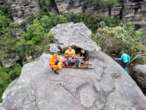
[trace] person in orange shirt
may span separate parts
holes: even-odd
[[[67,47],[69,48],[65,51],[64,56],[67,58],[71,58],[75,57],[75,50],[71,47]]]
[[[65,61],[64,59],[63,63],[65,67],[74,66],[74,65],[78,67],[80,66],[80,60],[76,58],[76,54],[75,50],[71,47],[67,47],[69,48],[66,50],[64,54],[64,57]]]
[[[49,65],[53,71],[57,74],[58,74],[58,71],[62,69],[62,60],[61,56],[60,56],[56,53],[54,53],[54,54],[50,56],[49,63]]]

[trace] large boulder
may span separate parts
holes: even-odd
[[[68,23],[74,28],[71,28],[74,30],[76,26],[77,31],[75,32],[74,36],[80,35],[77,39],[81,42],[76,42],[69,33],[72,29],[67,30],[68,24],[64,24],[56,26],[52,30],[58,29],[58,31],[52,31],[61,38],[54,43],[61,47],[63,45],[58,42],[66,42],[63,47],[73,45],[80,46],[85,49],[92,52],[92,49],[83,45],[85,44],[83,38],[87,38],[90,40],[85,42],[89,43],[90,42],[95,53],[94,53],[96,57],[90,57],[90,62],[94,67],[94,69],[77,69],[65,68],[61,70],[59,75],[54,74],[48,67],[48,62],[49,54],[43,54],[40,58],[33,62],[28,64],[24,65],[22,72],[19,78],[12,83],[3,94],[3,100],[2,107],[6,110],[146,110],[146,98],[136,84],[127,73],[125,70],[124,70],[115,62],[108,56],[101,51],[94,43],[87,32],[91,32],[83,23],[73,24]],[[62,26],[61,29],[62,31],[59,30],[58,26]],[[78,26],[84,27],[86,29],[79,28]],[[66,36],[62,38],[65,40],[61,40],[62,36]]]
[[[109,12],[108,7],[102,6],[101,8],[100,4],[92,3],[93,0],[89,1],[91,0],[55,0],[57,7],[60,13],[86,13],[94,15],[103,16],[109,16]],[[130,21],[137,25],[141,25],[142,26],[146,25],[145,13],[146,11],[146,2],[143,0],[121,0],[125,3],[124,4],[123,19],[127,21]],[[121,14],[122,5],[118,4],[120,5],[116,4],[118,5],[113,6],[111,12],[111,16],[119,16],[120,12]]]
[[[6,110],[2,107],[0,107],[0,110]]]
[[[91,40],[91,36],[92,34],[91,30],[88,29],[84,24],[85,23],[75,23],[77,24],[71,23],[66,23],[64,24],[59,24],[55,27],[51,29],[50,34],[51,32],[54,36],[55,42],[56,40],[57,47],[59,47],[63,49],[69,47],[67,46],[72,46],[79,47],[84,49],[90,53],[92,54],[98,51],[99,49],[100,51],[100,47],[97,46],[96,43]]]
[[[136,81],[137,83],[141,88],[146,95],[146,65],[137,65],[133,68],[133,72],[132,75]]]
[[[38,14],[40,10],[39,5],[39,4],[38,0],[5,0],[9,10],[10,15],[11,15],[14,20],[21,21],[25,18],[30,16]]]

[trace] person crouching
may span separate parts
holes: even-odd
[[[61,56],[60,56],[56,53],[54,53],[54,54],[50,56],[49,63],[50,68],[54,71],[54,73],[58,74],[58,71],[62,69],[62,60]]]

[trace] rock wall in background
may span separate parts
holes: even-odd
[[[17,20],[22,19],[26,17],[34,15],[39,13],[40,9],[38,0],[5,0],[6,2],[6,4],[8,8],[10,14],[14,20]]]
[[[66,12],[73,13],[88,13],[101,16],[108,16],[108,8],[103,8],[96,6],[91,5],[93,4],[88,3],[87,4],[85,0],[51,0],[54,1],[49,3],[55,3],[54,4],[54,5],[52,4],[52,8],[55,5],[58,13],[58,11],[61,13],[68,13]],[[8,7],[10,15],[11,15],[14,20],[17,20],[21,18],[25,18],[25,17],[33,15],[39,13],[40,9],[40,7],[39,0],[6,0],[6,3]],[[123,20],[130,21],[131,21],[135,24],[143,25],[146,24],[146,19],[145,15],[146,9],[146,1],[142,0],[124,0],[124,5]],[[117,16],[119,15],[122,8],[122,5],[117,5],[112,8],[112,13],[111,11],[112,16]],[[51,7],[49,4],[48,7]],[[51,9],[50,10],[51,12]]]
[[[84,12],[85,13],[89,13],[94,15],[107,16],[108,16],[108,8],[102,8],[95,6],[92,5],[88,3],[88,5],[85,1],[77,0],[55,0],[59,11],[62,13],[67,12],[80,13]],[[124,0],[124,5],[123,16],[123,20],[130,21],[131,21],[135,24],[143,25],[146,24],[146,19],[145,15],[146,9],[146,2],[142,0],[137,1],[135,0]],[[123,8],[122,5],[117,5],[113,7],[111,11],[112,16],[117,16],[119,15],[122,8]]]

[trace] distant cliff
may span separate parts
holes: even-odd
[[[38,0],[5,0],[6,5],[8,8],[9,13],[12,17],[14,20],[22,19],[26,17],[34,15],[39,13],[40,9]]]
[[[145,15],[146,9],[146,2],[142,0],[121,0],[118,5],[112,7],[111,10],[111,16],[117,16],[115,17],[119,16],[119,18],[127,21],[131,21],[135,24],[146,24],[146,19]],[[96,5],[91,5],[90,3],[86,3],[85,1],[75,0],[55,0],[59,11],[61,12],[65,12],[82,13],[88,13],[96,15],[104,16],[108,16],[109,15],[108,12],[109,11],[108,8],[105,8],[99,7]]]
[[[70,12],[77,13],[85,13],[103,16],[108,16],[108,8],[102,8],[96,5],[93,5],[86,2],[86,0],[83,1],[79,0],[49,0],[51,1],[47,4],[46,0],[11,0],[6,0],[6,4],[9,10],[9,12],[13,19],[16,20],[24,18],[28,16],[36,15],[37,14],[41,11],[40,7],[45,4],[39,4],[43,1],[45,1],[42,3],[45,3],[47,9],[51,11],[54,10],[52,11],[56,10],[57,13],[65,13],[67,12],[72,13]],[[121,0],[121,2],[119,2],[119,4],[111,8],[111,16],[119,16],[119,18],[127,21],[131,21],[135,24],[137,24],[141,25],[146,24],[146,19],[145,15],[146,9],[146,2],[143,0]]]

